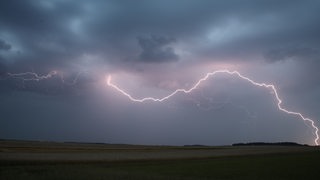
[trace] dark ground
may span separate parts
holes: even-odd
[[[40,142],[24,141],[0,141],[0,179],[115,179],[320,179],[320,172],[318,166],[320,159],[320,150],[318,147],[296,146],[226,146],[218,147],[196,146],[181,147],[177,146],[151,146],[92,144]]]

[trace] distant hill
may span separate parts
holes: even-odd
[[[234,146],[309,146],[305,144],[301,144],[293,142],[276,142],[272,143],[264,142],[251,142],[247,143],[236,143],[231,145]]]

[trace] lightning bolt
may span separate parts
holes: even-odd
[[[67,81],[64,76],[64,73],[59,71],[54,70],[54,71],[49,72],[49,73],[44,75],[40,75],[34,72],[13,73],[7,73],[8,76],[12,78],[19,79],[23,81],[39,81],[48,79],[52,78],[56,76],[60,77],[62,83],[67,85],[71,86],[75,85],[78,81],[79,77],[85,72],[78,72],[77,74],[72,81]]]
[[[31,72],[15,73],[8,73],[8,76],[15,78],[20,79],[24,81],[38,81],[51,78],[59,73],[56,71],[52,71],[47,74],[45,75],[38,75],[37,73]]]
[[[197,81],[191,88],[187,89],[177,89],[170,94],[161,98],[148,97],[140,98],[142,99],[136,98],[134,97],[116,85],[112,83],[112,78],[110,74],[107,78],[107,85],[113,88],[122,94],[130,99],[131,101],[136,102],[142,103],[146,101],[162,102],[170,98],[178,93],[183,93],[187,94],[198,88],[201,83],[205,81],[212,76],[216,75],[217,74],[227,74],[231,75],[236,76],[252,84],[253,85],[266,88],[271,90],[274,95],[274,96],[277,101],[277,106],[280,111],[287,113],[287,114],[296,116],[300,118],[305,122],[309,122],[314,130],[315,135],[314,142],[316,145],[320,145],[318,144],[319,136],[318,132],[319,130],[317,126],[316,127],[314,120],[311,119],[306,117],[300,113],[288,110],[283,107],[282,106],[282,101],[278,94],[276,87],[273,84],[259,83],[241,74],[237,71],[221,70],[211,72],[207,73],[204,77]]]

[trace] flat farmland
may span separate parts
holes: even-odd
[[[0,141],[0,179],[320,179],[320,172],[317,167],[320,161],[320,147],[296,146],[203,146],[150,146],[138,145],[74,143],[38,142],[30,141]]]

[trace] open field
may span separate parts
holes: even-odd
[[[317,147],[295,146],[241,146],[237,147],[227,146],[216,147],[196,146],[183,147],[175,146],[150,146],[128,145],[88,144],[21,141],[0,141],[0,179],[319,179],[320,173],[318,166],[320,159],[320,149]]]

